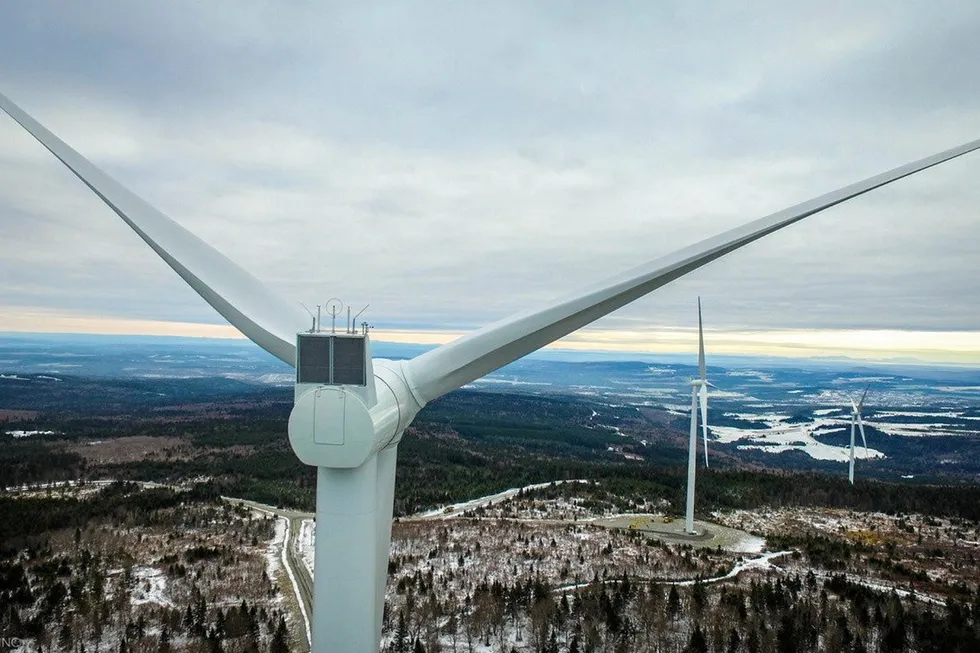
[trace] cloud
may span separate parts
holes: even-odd
[[[1,89],[96,164],[283,293],[311,305],[333,296],[372,306],[370,320],[391,328],[467,329],[569,292],[740,223],[980,135],[980,87],[968,64],[980,59],[980,7],[958,2],[780,3],[751,11],[720,3],[629,3],[606,8],[583,3],[436,3],[180,2],[165,6],[104,0],[77,6],[51,0],[14,5],[0,28],[0,57],[10,64]],[[695,294],[702,294],[713,325],[733,330],[812,329],[979,330],[978,222],[980,157],[974,154],[832,209],[700,270],[598,323],[613,331],[690,323]],[[217,317],[96,198],[9,120],[2,119],[0,134],[0,305],[56,308],[117,319],[208,321]]]

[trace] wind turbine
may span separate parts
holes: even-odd
[[[297,369],[295,403],[288,422],[289,441],[300,461],[317,467],[315,567],[312,647],[315,653],[375,653],[379,647],[390,539],[397,446],[406,427],[425,404],[520,358],[733,251],[818,212],[889,183],[980,148],[980,139],[911,163],[743,225],[630,270],[544,306],[536,307],[498,321],[407,361],[372,359],[367,335],[325,333],[309,328],[308,314],[298,305],[280,298],[256,278],[112,179],[1,94],[0,107],[37,139],[130,226],[167,264],[222,316],[263,349]]]
[[[849,394],[848,397],[852,408],[850,424],[850,444],[849,467],[849,481],[853,486],[854,480],[855,448],[855,425],[859,427],[866,458],[868,457],[868,451],[861,411],[870,386],[870,384],[865,390],[857,404]]]
[[[705,465],[709,467],[707,447],[707,407],[708,389],[711,385],[706,376],[706,368],[700,296],[698,302],[698,329],[699,349],[698,358],[699,378],[692,379],[690,383],[692,391],[689,445],[685,528],[688,534],[695,534],[694,525],[694,511],[697,443],[696,439],[698,422],[697,411],[700,402],[702,432],[703,434]]]

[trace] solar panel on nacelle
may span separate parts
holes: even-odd
[[[298,334],[297,343],[297,383],[337,385],[366,385],[365,337],[356,335],[347,335],[308,333]]]
[[[333,361],[332,382],[336,384],[365,385],[365,342],[363,337],[334,337],[333,342]]]

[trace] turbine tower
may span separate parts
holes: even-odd
[[[848,396],[852,408],[850,424],[849,480],[853,486],[854,480],[855,448],[855,425],[859,427],[866,458],[868,457],[868,451],[861,411],[870,386],[870,384],[865,390],[857,404],[852,397]]]
[[[706,371],[700,296],[698,302],[698,329],[699,349],[698,358],[699,378],[692,379],[690,383],[692,390],[689,444],[685,531],[689,534],[696,534],[694,527],[694,512],[697,444],[696,439],[698,422],[697,411],[700,402],[701,420],[704,448],[705,466],[709,467],[707,445],[707,409],[708,387],[713,385],[707,380]]]
[[[367,334],[328,334],[309,329],[309,315],[297,304],[283,300],[249,273],[111,178],[1,94],[0,106],[89,187],[217,312],[263,349],[297,369],[295,403],[288,425],[289,440],[300,461],[317,467],[315,566],[312,646],[314,653],[376,653],[379,647],[390,539],[397,446],[406,427],[425,404],[528,354],[733,251],[818,212],[889,183],[980,148],[980,139],[911,163],[743,225],[630,270],[544,306],[535,307],[489,325],[408,361],[372,359]]]

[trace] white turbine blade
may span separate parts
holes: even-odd
[[[778,230],[835,205],[907,176],[980,148],[980,139],[894,169],[751,222],[633,269],[543,308],[530,309],[489,325],[406,362],[405,367],[417,399],[427,402],[458,388],[528,354],[721,257]]]
[[[309,321],[301,308],[279,297],[248,272],[122,186],[49,131],[7,98],[0,93],[0,107],[53,154],[130,226],[167,264],[222,316],[259,346],[290,365],[294,365],[296,333],[308,327]]]
[[[699,347],[698,365],[699,367],[700,378],[702,382],[702,386],[707,382],[706,373],[705,355],[702,320],[700,296],[698,299],[698,325]]]
[[[704,448],[704,454],[706,467],[709,467],[708,458],[708,435],[707,410],[708,388],[705,386],[701,386],[700,391],[701,424],[702,428]]]
[[[850,402],[852,406],[852,410],[853,414],[857,414],[859,412],[858,407],[855,403],[854,399],[850,396],[848,394],[848,399]]]
[[[863,446],[865,450],[866,458],[868,457],[868,451],[862,417],[859,411],[857,414],[857,420],[860,432],[862,438]]]
[[[857,405],[857,409],[858,413],[860,413],[867,395],[870,388],[870,384],[868,384]]]

